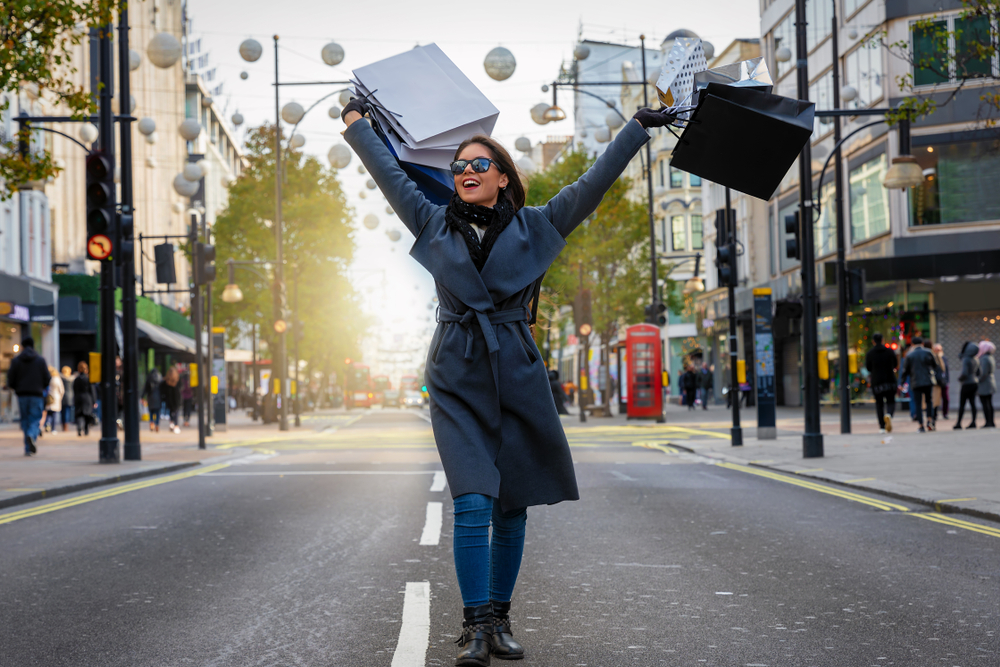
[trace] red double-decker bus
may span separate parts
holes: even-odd
[[[391,383],[387,375],[377,375],[372,378],[373,404],[385,406],[385,392],[392,389]]]
[[[346,370],[345,395],[344,405],[348,409],[359,407],[369,408],[373,405],[374,395],[370,375],[369,366],[353,363]]]

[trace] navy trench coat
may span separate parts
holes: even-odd
[[[602,198],[649,136],[635,120],[629,122],[597,161],[577,182],[564,188],[545,207],[522,207],[496,241],[480,274],[472,262],[464,238],[445,222],[445,207],[430,203],[419,191],[366,121],[353,123],[344,134],[403,223],[417,237],[409,253],[433,275],[439,300],[438,324],[425,365],[433,431],[453,498],[472,492],[498,498],[504,511],[579,498],[571,454],[551,393],[547,373],[527,325],[532,288],[566,244],[564,239],[596,209]]]

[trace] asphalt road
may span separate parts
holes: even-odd
[[[310,415],[302,441],[259,445],[257,454],[226,467],[0,524],[0,666],[12,666],[370,666],[451,665],[461,618],[461,602],[451,557],[451,497],[442,485],[429,425],[415,413],[385,411],[356,417]],[[984,522],[951,525],[929,520],[923,509],[872,496],[845,497],[837,487],[802,486],[736,467],[724,467],[669,447],[685,438],[714,437],[709,431],[670,432],[625,427],[581,429],[569,423],[582,500],[530,509],[524,561],[513,604],[515,636],[527,647],[522,665],[612,667],[655,665],[789,666],[1000,665],[1000,527]],[[429,631],[404,616],[404,605],[417,604],[424,581],[429,592]],[[438,544],[437,537],[433,516],[444,516]],[[51,507],[43,502],[19,510]]]

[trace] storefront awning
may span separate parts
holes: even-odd
[[[846,261],[848,270],[864,269],[866,282],[877,282],[897,280],[911,280],[923,278],[937,278],[945,276],[975,275],[1000,272],[1000,250],[983,250],[979,251],[885,257]]]
[[[144,320],[137,319],[137,326],[139,337],[146,346],[178,356],[194,358],[195,352],[195,343],[193,339]]]

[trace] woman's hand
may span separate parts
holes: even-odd
[[[632,117],[645,129],[652,127],[662,127],[670,124],[676,119],[676,115],[662,112],[665,110],[658,111],[648,108],[642,108]]]
[[[365,112],[364,104],[362,98],[354,98],[343,108],[341,116],[343,121],[348,127],[355,122],[362,119]]]

